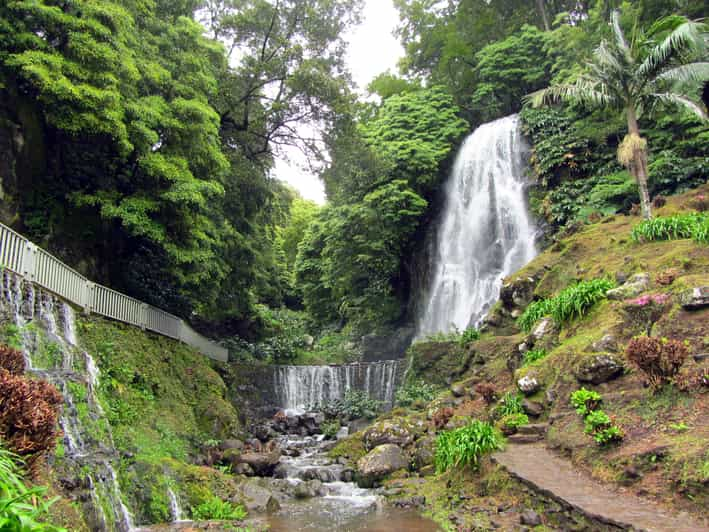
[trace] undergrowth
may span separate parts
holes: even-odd
[[[464,467],[469,466],[476,470],[479,466],[481,457],[500,448],[501,444],[501,438],[491,424],[474,419],[469,425],[441,433],[436,439],[435,465],[437,473],[442,473],[452,467]]]
[[[649,220],[645,220],[634,227],[631,234],[631,238],[636,242],[669,240],[686,239],[692,239],[699,243],[709,244],[709,214],[705,213],[690,213],[688,214],[679,214],[663,217],[657,217]]]

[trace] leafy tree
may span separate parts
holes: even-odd
[[[620,25],[620,12],[614,11],[611,16],[614,41],[603,40],[594,53],[593,61],[588,65],[588,71],[582,75],[572,84],[555,85],[530,95],[529,99],[534,107],[563,100],[580,103],[586,106],[622,110],[627,119],[628,134],[618,148],[618,160],[628,167],[638,183],[643,214],[646,219],[652,217],[648,186],[647,157],[647,140],[641,137],[638,122],[639,115],[657,103],[679,104],[705,119],[707,117],[702,103],[693,101],[689,94],[692,82],[702,82],[709,78],[709,62],[688,62],[687,58],[694,54],[705,54],[706,28],[704,24],[690,21],[674,16],[658,20],[646,33],[635,27],[629,44]],[[666,37],[658,42],[658,37],[664,33]]]

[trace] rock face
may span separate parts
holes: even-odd
[[[536,392],[540,388],[540,384],[536,378],[528,376],[525,376],[517,381],[518,388],[526,395],[530,395]]]
[[[689,310],[697,310],[702,308],[709,307],[709,286],[704,286],[700,287],[695,287],[680,294],[680,302],[683,308]]]
[[[253,482],[246,482],[241,489],[241,498],[247,510],[262,513],[272,513],[277,511],[281,508],[278,500],[274,497],[272,492],[265,488],[260,486]]]
[[[606,353],[589,356],[583,359],[575,371],[575,376],[579,382],[588,382],[596,385],[619,377],[624,372],[624,364],[619,358],[611,354]]]
[[[374,361],[395,359],[403,357],[415,334],[415,328],[411,326],[396,329],[383,334],[369,334],[362,337],[360,344],[364,361]]]
[[[379,481],[395,471],[406,468],[408,463],[402,450],[399,446],[392,444],[384,444],[375,448],[357,462],[357,472],[356,474],[358,486],[365,488],[372,487]]]
[[[650,282],[650,275],[647,273],[640,273],[634,275],[626,282],[622,285],[616,288],[608,290],[606,294],[609,299],[616,300],[622,300],[634,297],[640,294],[649,288]]]
[[[245,464],[249,465],[255,474],[259,476],[268,476],[272,475],[275,468],[279,462],[280,458],[280,449],[276,449],[268,453],[249,452],[236,456],[235,454],[231,460],[234,466],[241,464]]]
[[[400,420],[384,420],[373,425],[365,431],[363,440],[364,440],[365,449],[371,450],[378,446],[385,444],[394,444],[404,448],[409,445],[415,440],[415,434],[412,426]]]

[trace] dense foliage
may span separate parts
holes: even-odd
[[[688,214],[680,214],[664,217],[659,217],[649,220],[645,220],[634,227],[631,234],[631,238],[636,242],[646,241],[669,240],[684,239],[691,238],[700,243],[709,243],[709,214],[705,213],[692,213]]]
[[[437,473],[442,473],[453,467],[465,468],[469,466],[475,470],[479,467],[482,456],[501,448],[501,438],[491,424],[474,419],[468,426],[440,433],[436,440],[435,463]]]

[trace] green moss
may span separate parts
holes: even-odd
[[[363,437],[363,432],[358,432],[342,439],[329,451],[328,456],[333,459],[343,457],[353,462],[355,462],[366,454],[366,450],[364,446]]]

